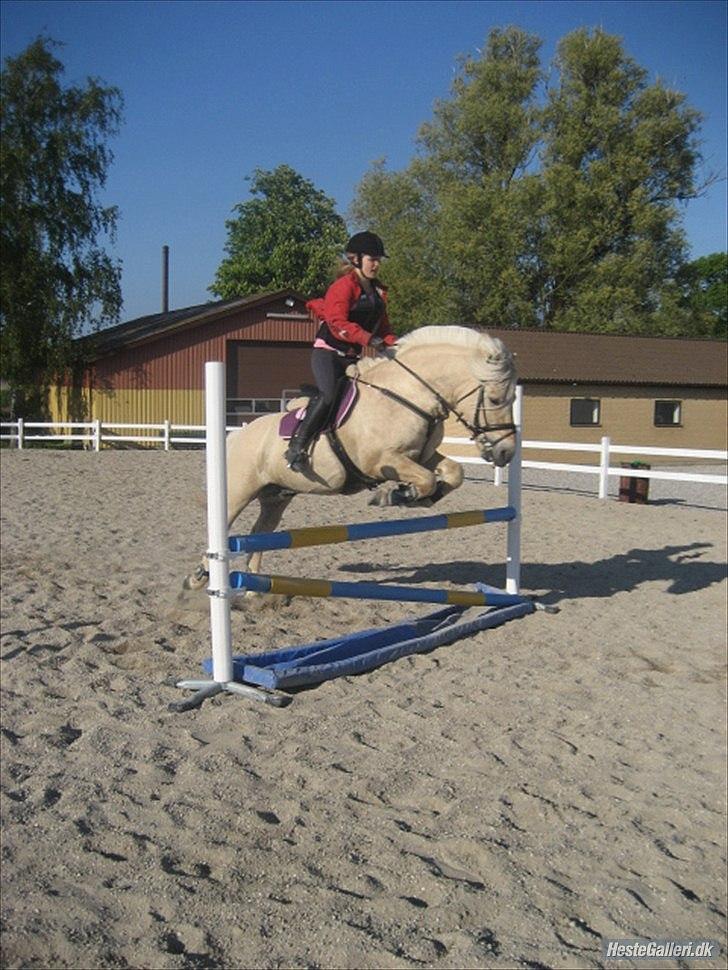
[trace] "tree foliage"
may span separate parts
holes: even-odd
[[[548,230],[543,256],[545,287],[540,309],[544,321],[558,329],[614,331],[647,331],[657,328],[663,290],[685,259],[685,239],[679,224],[677,204],[696,195],[694,176],[698,155],[696,136],[701,116],[686,105],[684,96],[657,83],[648,86],[646,71],[624,54],[620,40],[599,31],[578,30],[559,44],[557,63],[559,82],[550,92],[544,118],[543,180],[545,191],[543,213]]]
[[[281,165],[271,171],[256,169],[250,179],[251,199],[235,206],[236,218],[227,221],[228,238],[225,248],[226,256],[218,268],[210,291],[219,298],[228,299],[273,289],[294,288],[306,295],[321,291],[329,284],[337,253],[342,251],[347,238],[345,222],[336,212],[335,202],[289,166]]]
[[[97,199],[113,157],[106,141],[119,130],[122,102],[120,91],[89,77],[83,86],[62,86],[63,64],[53,55],[54,41],[41,36],[17,57],[7,59],[0,77],[0,198],[1,216],[0,335],[2,342],[2,374],[16,394],[16,409],[27,415],[43,411],[48,386],[58,374],[80,365],[81,345],[73,339],[83,329],[117,321],[121,305],[120,268],[101,247],[105,237],[113,239],[118,214],[115,207],[103,207]]]
[[[695,174],[700,161],[698,137],[701,115],[687,105],[684,96],[655,81],[624,52],[620,39],[599,31],[578,30],[561,39],[551,77],[540,66],[540,39],[516,27],[492,30],[481,55],[463,59],[449,99],[436,104],[432,119],[419,130],[419,155],[404,171],[391,173],[380,160],[361,180],[352,208],[353,221],[382,233],[392,257],[385,270],[392,285],[392,316],[402,330],[428,322],[466,322],[485,326],[538,327],[619,332],[694,332],[677,275],[687,256],[680,220],[679,204],[700,193]]]
[[[697,334],[724,339],[728,338],[728,253],[722,252],[701,257],[681,267],[676,276],[676,284],[679,289],[681,306],[687,312],[690,329]]]

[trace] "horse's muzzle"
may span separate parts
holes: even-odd
[[[493,444],[483,437],[479,439],[478,443],[480,448],[482,458],[497,467],[504,467],[513,459],[515,452],[515,443],[513,435],[509,434],[505,437],[503,437]]]
[[[514,449],[506,448],[498,448],[492,452],[490,460],[495,467],[504,467],[510,463],[514,455]]]

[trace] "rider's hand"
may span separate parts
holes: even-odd
[[[368,346],[374,349],[378,349],[382,347],[384,343],[383,338],[375,336],[370,339]]]

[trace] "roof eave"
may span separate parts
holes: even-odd
[[[275,292],[262,294],[257,297],[242,297],[238,300],[227,302],[223,305],[217,304],[201,312],[156,328],[151,332],[147,332],[134,336],[125,337],[121,334],[116,341],[112,338],[106,346],[101,346],[94,358],[99,359],[110,355],[122,348],[137,347],[154,341],[162,337],[178,331],[212,321],[240,308],[253,309],[258,306],[273,302],[283,296],[295,298],[305,303],[306,297],[289,287]]]
[[[540,383],[570,385],[606,385],[610,386],[657,387],[661,386],[715,389],[728,389],[728,382],[713,382],[682,380],[675,380],[667,378],[655,379],[608,379],[596,376],[586,377],[520,376],[521,383]]]

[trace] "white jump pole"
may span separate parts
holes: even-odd
[[[224,364],[220,362],[206,362],[205,367],[207,513],[210,612],[213,668],[213,680],[223,684],[233,680],[231,623],[229,601],[229,570],[227,498],[226,437],[225,427],[226,405],[226,385]]]
[[[513,408],[513,421],[516,427],[516,446],[514,456],[508,467],[508,504],[516,510],[516,517],[508,522],[507,537],[506,576],[506,593],[517,595],[520,591],[520,569],[521,561],[520,554],[522,503],[522,431],[523,387],[517,385]]]
[[[180,703],[170,704],[171,710],[182,711],[200,706],[205,699],[223,691],[238,694],[278,706],[287,703],[288,697],[276,695],[234,681],[230,603],[227,492],[226,435],[226,389],[225,366],[223,362],[205,362],[206,448],[208,559],[209,581],[207,591],[210,601],[213,680],[185,680],[177,683],[177,687],[197,691],[193,697]]]

